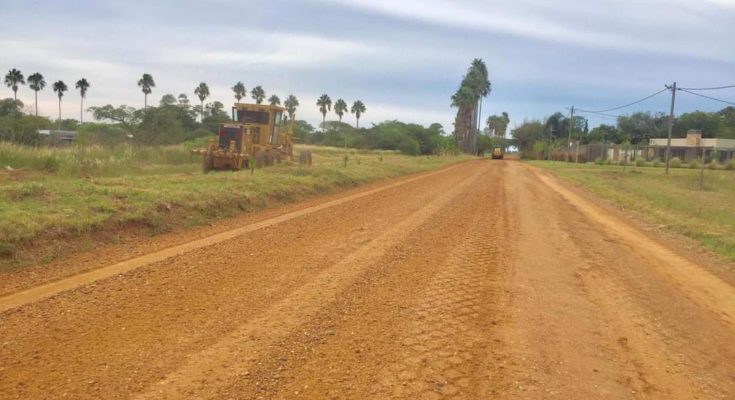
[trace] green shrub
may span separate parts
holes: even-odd
[[[596,159],[595,157],[594,163],[597,165],[603,165],[605,164],[607,160],[601,157],[597,157]]]
[[[692,169],[696,169],[701,168],[701,165],[699,161],[697,160],[693,160],[688,164],[688,168]]]
[[[664,164],[661,160],[657,158],[658,159],[654,159],[652,165],[654,167],[663,167],[664,165]]]
[[[708,169],[712,170],[716,170],[720,169],[720,167],[719,163],[715,160],[713,159],[707,166]]]
[[[723,169],[728,170],[735,170],[735,159],[732,159],[724,165]]]
[[[669,165],[672,168],[679,168],[682,166],[682,162],[680,158],[676,157],[675,157],[671,159],[670,158]]]
[[[644,167],[648,166],[648,164],[644,159],[640,159],[640,158],[635,161],[635,166],[638,167]]]
[[[613,160],[612,158],[608,158],[606,159],[605,160],[605,165],[612,165],[614,161]]]

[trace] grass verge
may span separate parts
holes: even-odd
[[[735,261],[735,178],[734,171],[714,170],[704,170],[704,186],[700,188],[700,171],[688,169],[671,169],[669,177],[665,175],[663,169],[627,166],[624,172],[622,166],[583,164],[572,164],[560,162],[530,161],[528,164],[548,170],[560,178],[586,189],[652,223],[699,241],[705,247],[723,256],[730,261]]]
[[[298,150],[310,149],[314,154],[314,165],[310,168],[284,164],[254,171],[220,172],[203,175],[200,171],[200,159],[174,163],[168,157],[155,158],[162,163],[125,161],[130,168],[124,174],[119,167],[106,168],[108,161],[99,161],[95,175],[78,174],[72,161],[52,152],[41,156],[63,159],[64,170],[73,172],[44,171],[42,162],[37,169],[28,167],[18,170],[0,172],[0,269],[12,269],[32,263],[47,262],[65,253],[94,246],[95,242],[106,241],[124,231],[138,231],[148,235],[200,225],[218,219],[263,208],[270,205],[298,201],[315,195],[354,187],[375,181],[442,167],[469,158],[465,157],[411,157],[392,152],[362,151],[347,149],[301,146]],[[105,160],[114,158],[102,152]],[[175,150],[165,150],[155,154],[164,154]],[[60,150],[74,155],[75,150]],[[32,165],[33,158],[25,162]]]

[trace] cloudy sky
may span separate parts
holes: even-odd
[[[144,72],[152,74],[157,85],[149,102],[156,103],[164,93],[185,93],[194,99],[193,88],[202,80],[210,85],[213,100],[232,103],[231,85],[241,79],[248,90],[257,85],[283,98],[293,92],[300,100],[299,117],[316,124],[320,118],[314,101],[322,93],[351,102],[360,98],[368,107],[363,119],[367,123],[393,119],[426,124],[440,121],[451,132],[454,112],[449,100],[473,58],[482,58],[488,65],[493,91],[485,101],[483,114],[509,112],[512,126],[527,118],[542,118],[572,105],[589,110],[604,109],[644,97],[675,80],[686,87],[735,84],[735,0],[560,0],[399,0],[207,1],[157,0],[150,1],[12,0],[4,2],[0,38],[0,69],[19,68],[26,76],[41,71],[49,84],[61,78],[71,87],[82,76],[91,82],[86,105],[126,104],[142,108],[143,96],[135,83]],[[678,96],[677,113],[693,109],[718,110],[726,105],[683,93]],[[667,111],[667,92],[618,114],[640,110]],[[63,116],[78,118],[79,94],[72,90],[63,98]],[[55,115],[57,102],[49,87],[39,97],[40,114]],[[27,86],[20,89],[19,98],[31,106],[33,93]],[[708,93],[735,102],[735,90]],[[592,126],[608,121],[607,117],[589,115]],[[9,88],[2,87],[1,97],[13,96]]]

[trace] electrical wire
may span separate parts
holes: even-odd
[[[685,89],[681,88],[683,89],[678,89],[680,90],[687,93],[701,97],[716,101],[735,106],[735,102],[732,102],[712,97],[689,91],[690,90]]]
[[[579,111],[580,113],[587,114],[591,114],[595,115],[600,116],[617,119],[621,115],[606,114],[606,113],[591,111],[581,110],[575,109],[575,111]]]
[[[698,91],[717,90],[735,88],[735,85],[729,85],[725,86],[714,87],[698,88],[678,88],[679,90],[690,91]]]
[[[579,111],[586,112],[598,113],[602,113],[606,112],[613,111],[628,107],[642,102],[658,95],[670,89],[667,87],[659,91],[634,102],[623,105],[616,107],[611,108],[602,110],[587,110],[579,109]]]

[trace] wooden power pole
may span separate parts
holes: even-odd
[[[670,113],[668,123],[668,132],[667,145],[665,155],[665,172],[668,176],[669,172],[669,164],[670,160],[671,144],[673,124],[674,113],[675,101],[675,96],[677,89],[677,83],[674,81],[672,86],[668,87],[671,91],[671,100]]]

